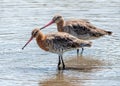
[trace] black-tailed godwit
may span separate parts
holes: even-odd
[[[90,47],[92,43],[92,42],[85,40],[87,41],[79,39],[78,38],[71,35],[67,33],[63,32],[59,32],[47,34],[46,35],[41,32],[39,28],[37,28],[32,31],[32,35],[31,37],[28,41],[23,47],[22,49],[24,49],[27,44],[34,38],[36,38],[36,41],[39,47],[44,50],[50,52],[58,54],[59,60],[58,65],[58,69],[60,69],[60,65],[62,61],[63,70],[64,68],[65,70],[65,65],[63,59],[63,53],[67,51],[69,51],[75,49],[86,47]]]
[[[52,20],[53,21],[51,21],[47,24],[40,29],[42,29],[54,23],[58,24],[57,25],[57,30],[60,32],[66,32],[80,39],[86,40],[90,40],[95,39],[101,37],[105,35],[111,35],[112,33],[111,31],[107,31],[96,27],[91,24],[91,23],[86,20],[82,19],[73,19],[66,21],[64,19],[61,15],[55,15]],[[79,55],[79,49],[77,49],[77,55]],[[82,54],[84,49],[82,48],[81,54]]]

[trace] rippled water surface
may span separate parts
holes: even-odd
[[[78,1],[72,0],[0,0],[0,86],[120,86],[120,29],[120,0],[76,0]],[[70,18],[78,18],[87,19],[93,24],[97,26],[106,30],[109,30],[113,32],[113,36],[106,36],[102,38],[93,41],[93,46],[90,48],[86,48],[84,54],[78,58],[76,56],[76,52],[75,50],[68,52],[64,54],[64,58],[67,68],[63,71],[58,71],[57,68],[58,56],[54,54],[39,49],[34,39],[22,52],[21,47],[23,46],[30,36],[31,31],[36,27],[40,27],[42,26],[52,19],[53,16],[58,13],[62,14],[66,20]],[[56,32],[55,24],[49,27],[49,28],[42,30],[44,34],[45,33]]]

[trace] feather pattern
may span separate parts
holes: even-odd
[[[46,43],[46,45],[50,52],[57,53],[62,53],[66,51],[68,51],[74,49],[85,47],[90,47],[91,46],[91,42],[89,41],[81,40],[67,33],[62,32],[59,32],[55,33],[47,34]]]
[[[62,27],[62,32],[66,32],[73,35],[73,36],[77,36],[75,37],[86,40],[91,39],[95,39],[105,35],[109,35],[113,32],[103,30],[92,25],[89,21],[82,19],[75,19],[73,20],[64,21],[63,19],[64,24],[60,25],[62,21],[59,23],[57,23],[58,28],[58,32],[60,28],[61,29]]]

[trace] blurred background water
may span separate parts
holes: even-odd
[[[76,0],[78,1],[72,0],[0,0],[0,86],[89,86],[87,85],[94,86],[119,86],[120,84],[120,27],[120,0]],[[57,65],[58,59],[57,55],[39,49],[34,39],[22,52],[21,48],[29,38],[32,30],[36,27],[40,27],[44,25],[50,21],[54,15],[60,13],[58,14],[62,14],[65,20],[72,18],[87,19],[96,26],[106,30],[109,30],[113,32],[113,36],[106,36],[102,38],[93,41],[93,46],[90,48],[86,48],[84,53],[82,57],[76,59],[76,50],[71,51],[64,54],[64,58],[68,69],[63,71],[57,71]],[[43,33],[57,32],[56,26],[55,24],[43,30],[42,29]]]

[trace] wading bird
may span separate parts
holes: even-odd
[[[57,30],[60,32],[66,32],[80,39],[87,40],[91,40],[96,39],[105,35],[110,35],[113,33],[110,31],[103,30],[94,26],[89,22],[87,20],[81,19],[76,19],[65,21],[63,17],[60,15],[55,15],[51,21],[47,24],[40,29],[42,29],[54,23],[56,23],[57,27]],[[77,49],[77,55],[79,55],[79,49]],[[84,49],[82,48],[81,54],[82,54]]]
[[[65,69],[65,65],[63,59],[63,53],[67,51],[70,51],[71,50],[80,48],[85,47],[90,47],[92,43],[92,42],[79,39],[78,38],[71,35],[67,33],[63,32],[59,32],[47,34],[46,35],[41,32],[39,28],[37,28],[32,31],[32,35],[31,37],[28,41],[23,47],[22,49],[24,49],[27,44],[34,38],[36,38],[36,41],[39,47],[44,50],[50,52],[58,54],[59,60],[58,65],[58,69],[60,69],[60,65],[62,61],[62,68]]]

